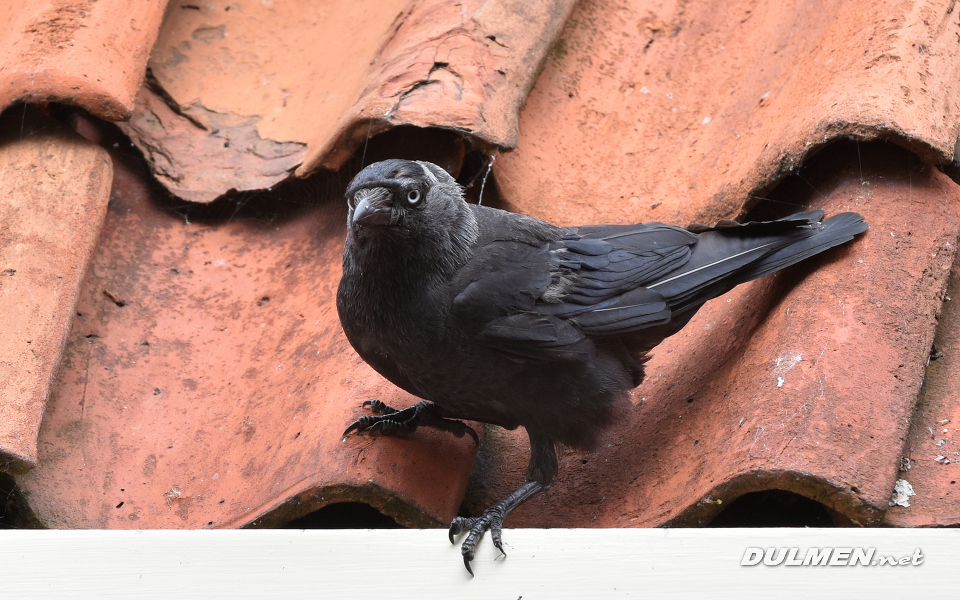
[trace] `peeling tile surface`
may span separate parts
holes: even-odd
[[[172,5],[149,64],[154,80],[142,90],[131,122],[123,127],[153,163],[156,176],[177,195],[191,201],[208,202],[228,191],[267,188],[296,172],[301,177],[321,167],[337,169],[369,136],[401,124],[456,128],[483,145],[509,147],[515,144],[519,108],[533,84],[545,54],[574,3],[570,0],[529,3],[516,0],[494,0],[461,2],[392,0],[385,2],[218,2],[195,4],[183,0]]]
[[[473,514],[508,495],[523,479],[529,453],[525,434],[487,427],[475,463],[473,441],[426,430],[408,438],[340,438],[367,397],[402,406],[415,402],[364,366],[342,336],[334,304],[346,218],[340,189],[357,163],[379,158],[367,139],[388,140],[398,155],[406,140],[432,134],[429,159],[458,174],[470,149],[496,155],[489,193],[505,207],[562,224],[659,220],[679,224],[730,217],[773,218],[810,206],[863,212],[872,229],[850,245],[767,279],[748,284],[707,305],[682,332],[655,349],[630,415],[595,453],[562,452],[560,479],[551,491],[516,510],[507,526],[703,526],[744,493],[780,488],[822,502],[845,525],[958,526],[955,432],[960,418],[955,370],[957,324],[949,289],[956,290],[960,187],[932,164],[951,162],[959,130],[960,13],[952,0],[853,2],[744,0],[697,5],[681,0],[557,0],[534,4],[512,0],[271,3],[254,1],[171,4],[129,124],[120,125],[147,157],[160,184],[185,199],[207,203],[230,190],[262,189],[321,169],[312,188],[277,187],[270,195],[240,194],[212,203],[208,214],[166,196],[157,183],[117,162],[110,208],[92,269],[79,289],[63,281],[36,285],[60,301],[35,369],[18,371],[39,378],[27,407],[9,384],[0,398],[0,444],[9,471],[33,470],[16,478],[40,522],[53,527],[229,527],[280,525],[334,501],[364,501],[408,527],[441,525],[462,509]],[[102,150],[59,136],[59,159],[76,171],[69,191],[30,210],[68,211],[93,200],[84,178],[110,178]],[[23,23],[94,23],[94,13],[115,3],[57,2],[65,21],[4,4],[0,16],[17,24],[0,43],[0,59],[43,37]],[[77,278],[100,223],[90,215],[77,222],[85,241],[68,240],[45,261]],[[124,118],[127,104],[93,94],[1,95],[4,106],[23,98],[77,103],[104,119]],[[36,425],[73,308],[70,293],[80,296],[37,446],[23,432]],[[42,54],[44,65],[114,31],[102,22]],[[135,91],[146,56],[131,51],[122,66],[97,64]],[[248,218],[247,203],[277,202],[296,207],[288,214]],[[129,49],[157,32],[155,26],[113,34]],[[17,272],[0,275],[0,298],[16,289]],[[889,506],[895,489],[914,491],[907,506]],[[23,309],[22,294],[0,311]],[[929,362],[932,342],[943,355]]]
[[[45,405],[59,365],[81,283],[94,249],[106,209],[113,169],[106,151],[32,110],[6,114],[0,117],[0,248],[0,424],[0,471],[23,472],[37,463],[37,438]]]
[[[0,112],[16,102],[60,102],[81,107],[103,119],[114,121],[129,118],[149,54],[157,35],[167,0],[44,0],[20,2],[10,0],[0,4],[0,86]]]

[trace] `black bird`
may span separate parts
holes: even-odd
[[[682,228],[659,223],[558,227],[530,217],[464,202],[462,188],[443,169],[430,163],[393,159],[367,166],[347,188],[348,226],[337,305],[345,335],[362,358],[389,381],[425,401],[398,411],[374,399],[363,403],[376,414],[363,416],[345,430],[389,435],[413,432],[420,425],[477,437],[461,418],[512,428],[523,426],[529,435],[531,455],[526,482],[514,493],[476,518],[456,517],[450,525],[449,538],[468,530],[461,552],[469,572],[477,543],[488,528],[500,552],[502,520],[521,503],[551,486],[558,472],[556,444],[591,450],[628,400],[628,391],[642,383],[647,353],[667,337],[679,331],[705,302],[735,287],[844,243],[868,228],[859,213],[841,213],[821,222],[823,211],[811,211],[774,221],[741,224],[733,221]]]

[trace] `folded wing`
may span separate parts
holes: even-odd
[[[498,241],[484,246],[464,271],[468,280],[454,302],[464,316],[473,307],[480,324],[478,336],[482,342],[520,360],[579,359],[593,350],[591,339],[641,335],[646,328],[658,336],[668,335],[686,323],[702,304],[744,282],[766,275],[847,241],[868,228],[857,213],[843,213],[821,222],[823,211],[811,211],[775,221],[742,224],[725,220],[712,227],[697,225],[681,228],[658,223],[578,227],[559,231],[558,239],[534,244]],[[661,338],[644,345],[654,346]]]

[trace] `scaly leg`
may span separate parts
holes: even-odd
[[[370,434],[391,435],[399,435],[413,433],[419,426],[423,426],[452,433],[455,437],[460,438],[468,433],[478,445],[480,439],[475,431],[461,421],[447,418],[440,415],[440,410],[433,402],[423,401],[405,409],[398,410],[391,407],[378,400],[366,400],[361,406],[370,408],[374,415],[366,415],[359,418],[346,429],[343,435],[345,437],[354,430],[360,433],[368,430]]]
[[[552,440],[536,431],[532,431],[527,429],[531,445],[531,457],[527,472],[527,482],[504,500],[486,510],[478,517],[467,518],[458,516],[452,521],[448,533],[450,541],[454,544],[454,537],[464,531],[469,532],[461,547],[465,568],[473,575],[470,563],[474,559],[476,547],[485,532],[489,529],[495,547],[506,556],[502,544],[502,528],[504,519],[518,506],[533,496],[548,489],[555,480],[558,470],[558,463],[554,444]]]
[[[466,529],[470,531],[463,543],[461,549],[465,566],[469,573],[473,575],[470,563],[475,557],[475,549],[485,531],[490,530],[494,546],[506,557],[502,544],[502,530],[503,520],[518,506],[531,497],[548,488],[535,481],[528,481],[521,488],[499,503],[484,511],[480,517],[467,518],[463,517],[456,517],[451,523],[448,534],[451,543],[455,543],[454,538]]]

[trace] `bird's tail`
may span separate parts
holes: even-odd
[[[662,294],[675,314],[698,307],[709,299],[720,295],[736,286],[790,266],[826,250],[849,241],[869,228],[860,214],[850,212],[837,214],[821,222],[823,211],[818,210],[789,216],[775,221],[740,223],[725,220],[712,227],[692,225],[688,229],[698,234],[699,238],[689,262],[678,272],[671,273],[664,279],[648,286]]]
[[[780,221],[805,218],[819,226],[819,230],[807,237],[802,238],[766,256],[741,272],[737,278],[737,284],[747,282],[788,267],[829,249],[850,241],[857,235],[866,231],[869,228],[862,215],[852,212],[839,213],[817,224],[823,216],[823,210],[786,217]]]

